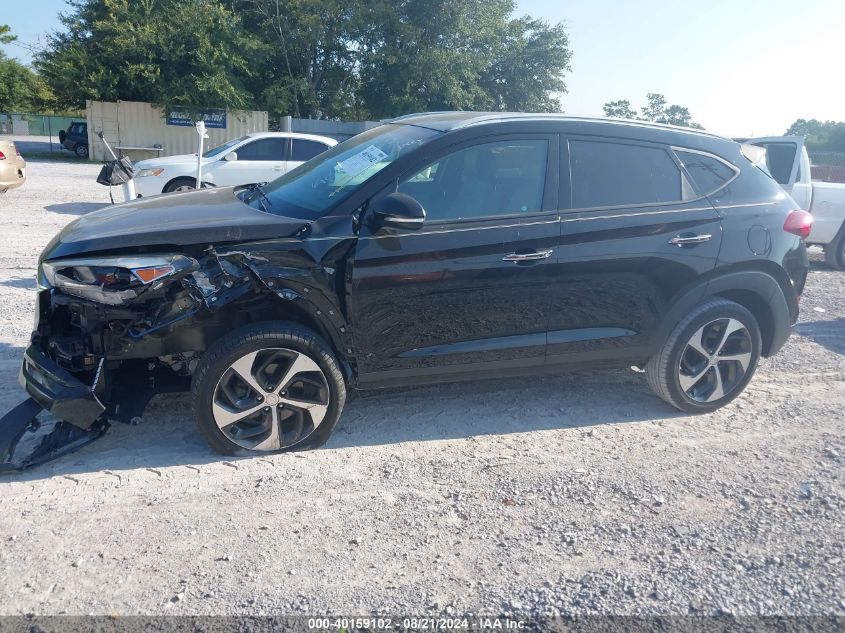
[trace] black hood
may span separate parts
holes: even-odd
[[[234,189],[229,187],[142,198],[89,213],[68,224],[47,246],[42,255],[42,260],[124,248],[218,244],[267,239],[291,236],[310,222],[303,220],[277,216],[249,207],[234,195]]]

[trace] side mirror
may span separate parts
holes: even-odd
[[[417,200],[406,194],[395,192],[387,195],[375,201],[372,208],[373,217],[379,225],[414,230],[422,227],[425,221],[425,210]]]
[[[224,155],[223,160],[226,161],[237,161],[238,157],[236,152],[232,151]]]

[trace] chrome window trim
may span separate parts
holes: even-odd
[[[739,177],[741,170],[736,166],[720,156],[705,151],[677,146],[669,146],[679,163],[683,173],[685,173],[696,190],[698,189],[694,181],[689,174],[680,157],[676,155],[676,152],[681,152],[697,154],[714,159],[731,169],[734,173],[733,177],[724,182],[721,186],[710,192],[703,193],[699,199],[711,196],[722,190]]]
[[[769,200],[762,202],[700,207],[694,207],[675,209],[663,209],[631,214],[617,214],[572,218],[563,217],[563,211],[557,211],[557,218],[552,220],[533,222],[525,222],[513,224],[489,226],[465,227],[432,231],[411,231],[404,233],[385,235],[324,237],[307,238],[306,241],[317,241],[355,239],[363,240],[376,239],[392,239],[420,235],[442,234],[480,230],[515,228],[526,226],[571,222],[613,219],[621,217],[634,217],[651,215],[670,214],[698,211],[719,210],[735,208],[756,207],[774,204],[778,200]],[[289,238],[283,241],[295,242],[299,240]]]
[[[534,222],[524,222],[512,224],[489,226],[463,227],[449,229],[430,231],[415,231],[393,235],[376,235],[359,237],[359,239],[382,239],[402,237],[443,234],[483,230],[515,228],[530,226],[559,223],[561,218],[558,211],[557,217],[551,220]]]

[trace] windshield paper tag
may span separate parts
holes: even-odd
[[[355,176],[377,163],[386,159],[388,155],[374,145],[370,145],[360,152],[337,164],[338,168],[344,173],[350,176]]]

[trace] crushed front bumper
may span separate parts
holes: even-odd
[[[96,395],[103,372],[99,370],[92,385],[87,385],[61,367],[36,347],[30,345],[25,353],[19,377],[20,383],[31,397],[44,409],[59,418],[83,429],[90,429],[102,418],[106,408]]]
[[[30,397],[0,418],[0,472],[23,469],[50,460],[88,444],[103,435],[108,427],[104,406],[96,395],[102,372],[97,372],[93,385],[87,385],[59,366],[32,344],[25,353],[19,379]],[[45,410],[52,415],[42,415]]]

